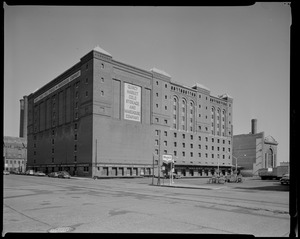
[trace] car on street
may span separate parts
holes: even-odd
[[[33,170],[27,170],[25,173],[25,175],[33,175],[34,174]]]
[[[58,177],[59,173],[58,175],[58,172],[52,172],[48,174],[48,177]]]
[[[290,179],[289,174],[284,174],[280,180],[280,182],[283,186],[284,184],[289,185],[290,183]]]
[[[46,174],[40,171],[35,172],[33,175],[36,176],[46,176]]]
[[[3,175],[9,175],[11,173],[9,171],[5,170],[3,171]]]
[[[58,178],[65,178],[70,179],[71,177],[69,173],[65,171],[62,171],[58,172]]]

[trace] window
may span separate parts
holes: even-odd
[[[167,84],[165,84],[165,88],[167,88]]]
[[[104,91],[103,90],[100,92],[102,97],[103,95],[104,97]]]
[[[52,153],[54,153],[54,148],[52,148]]]
[[[201,149],[201,145],[199,143],[198,148]]]
[[[167,150],[164,150],[164,154],[167,154]]]
[[[177,156],[177,151],[175,151],[173,152],[174,156]]]
[[[74,155],[74,161],[77,162],[77,155]]]
[[[164,146],[167,146],[167,141],[164,141]]]
[[[167,136],[167,131],[164,131],[164,135]]]
[[[155,154],[158,155],[158,149],[155,149]]]
[[[214,146],[212,146],[212,150],[214,150]]]
[[[183,148],[185,148],[185,143],[182,143]]]
[[[199,141],[201,141],[201,136],[198,136]]]
[[[158,81],[156,81],[156,85],[158,85]]]
[[[101,78],[101,82],[103,83],[104,82],[104,78],[102,76]]]
[[[89,167],[87,166],[88,167],[84,167],[84,172],[88,172],[89,171]]]
[[[74,135],[74,140],[77,140],[77,134]]]
[[[156,123],[160,122],[159,121],[159,119],[157,118],[155,118]]]
[[[77,151],[77,145],[75,143],[74,147],[74,151]]]
[[[102,62],[101,64],[101,68],[103,69],[104,68],[104,64]]]
[[[193,152],[190,152],[190,157],[193,157]]]
[[[76,112],[75,115],[75,119],[78,119],[78,112]]]
[[[165,99],[167,99],[167,95],[165,95]]]
[[[190,147],[193,148],[193,144],[190,144]]]
[[[182,155],[183,156],[185,157],[185,152],[183,150]]]
[[[166,125],[168,123],[169,122],[165,119],[164,121]]]
[[[214,138],[212,138],[212,142],[214,142]]]
[[[156,93],[156,97],[158,97],[158,93]]]
[[[167,106],[165,106],[165,110],[167,110]]]
[[[75,96],[78,100],[78,91],[76,91]]]
[[[78,109],[78,102],[75,102],[75,108]]]
[[[208,137],[205,137],[206,142],[208,142]]]
[[[174,142],[174,147],[177,147],[177,142]]]
[[[54,163],[54,157],[52,157],[52,163]]]
[[[155,145],[158,145],[158,140],[155,140]]]
[[[155,130],[155,135],[158,136],[158,130]]]
[[[156,104],[156,108],[158,108],[158,104]]]
[[[88,64],[86,64],[86,71],[88,68]]]
[[[205,144],[205,149],[208,150],[208,146],[206,145]]]
[[[185,139],[185,134],[182,134],[183,139]]]
[[[212,154],[212,158],[214,158],[214,154]]]
[[[177,133],[175,131],[174,133],[174,137],[176,138],[177,137]]]
[[[52,144],[54,144],[54,139],[52,139]]]
[[[201,157],[201,153],[198,153],[198,157]]]
[[[191,135],[191,140],[193,140],[193,135]]]
[[[53,129],[52,131],[52,135],[53,137],[55,133]],[[35,137],[36,137],[36,136],[35,135]],[[36,141],[36,138],[35,139]]]
[[[74,124],[74,129],[77,129],[77,123]]]
[[[88,78],[85,79],[85,84],[88,84]]]

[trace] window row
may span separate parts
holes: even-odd
[[[211,155],[210,153],[211,159],[217,158],[218,159],[226,159],[226,156],[224,154],[220,155],[221,154],[216,154],[212,153]],[[193,153],[195,152],[190,152],[189,157],[193,158],[194,157],[202,158],[202,153],[200,151],[197,156],[195,156],[197,155]],[[184,157],[188,156],[185,151],[181,151],[181,155],[180,156]],[[178,151],[173,151],[173,157],[174,155],[176,157],[180,155],[178,155]],[[209,153],[204,153],[203,155],[205,158],[209,158]],[[155,149],[155,154],[157,155],[159,154],[158,149]],[[164,149],[163,154],[168,154],[168,152],[169,151],[165,150]],[[228,159],[230,159],[230,155],[228,155]]]
[[[216,143],[221,143],[221,141],[224,145],[226,142],[226,140],[225,139],[221,139],[217,138],[218,139],[212,138],[211,137],[211,141],[213,144],[216,140]],[[177,132],[173,132],[173,136],[174,138],[178,138],[178,134]],[[187,138],[185,133],[182,133],[182,139],[186,139]],[[155,135],[158,136],[159,134],[159,130],[155,130]],[[197,138],[197,137],[194,137],[194,135],[190,135],[190,139],[193,140],[195,139],[193,138]],[[164,136],[168,136],[168,132],[166,131],[163,132]],[[209,141],[209,137],[204,137],[203,138],[205,138],[206,143],[207,142]],[[199,140],[200,142],[202,139],[202,137],[202,136],[198,136],[198,141]],[[231,142],[229,139],[228,142],[229,146],[231,143]]]

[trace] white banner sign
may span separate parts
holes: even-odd
[[[173,160],[172,155],[162,155],[162,158],[163,162],[168,163],[173,162]]]
[[[124,119],[129,120],[141,122],[141,87],[134,85],[126,83],[124,83]]]

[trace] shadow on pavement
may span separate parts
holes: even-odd
[[[240,189],[255,190],[272,191],[289,191],[289,185],[271,185],[269,186],[253,187],[235,187],[236,189]]]

